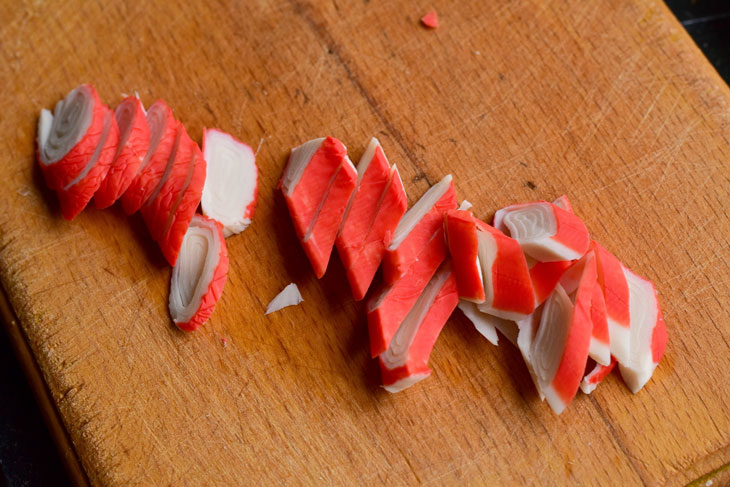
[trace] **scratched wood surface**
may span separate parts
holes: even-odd
[[[94,485],[374,484],[414,484],[673,485],[726,479],[730,453],[729,249],[730,92],[660,1],[406,1],[90,2],[72,0],[61,2],[25,1],[6,6],[0,26],[0,134],[0,163],[6,187],[0,202],[0,276],[23,338],[18,346],[30,350],[87,479]],[[399,166],[411,204],[432,183],[451,171],[459,198],[469,199],[483,219],[504,204],[568,194],[594,236],[635,270],[657,282],[670,339],[664,359],[646,389],[632,396],[613,375],[591,397],[581,396],[558,418],[539,400],[517,352],[508,345],[493,348],[457,313],[450,319],[431,356],[432,378],[396,396],[380,390],[377,364],[369,358],[363,304],[352,302],[337,258],[322,281],[314,279],[275,187],[291,146],[328,133],[343,139],[356,161],[372,134],[379,137],[391,161]],[[33,159],[36,115],[81,82],[93,82],[106,102],[114,106],[124,92],[138,90],[145,104],[163,96],[198,141],[204,127],[220,127],[259,148],[259,206],[251,228],[228,240],[231,265],[225,292],[211,321],[195,334],[180,333],[167,318],[169,271],[138,217],[127,218],[119,211],[87,210],[73,222],[62,221],[54,195],[46,190]],[[265,304],[289,282],[299,284],[304,304],[264,317]],[[442,28],[429,32],[418,25],[419,16],[433,6],[440,13]]]

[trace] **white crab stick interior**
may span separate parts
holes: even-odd
[[[292,150],[285,172],[282,178],[282,188],[288,196],[291,196],[306,168],[315,152],[320,148],[326,138],[318,138],[309,141],[293,149]]]
[[[219,235],[214,222],[199,218],[193,218],[183,240],[178,259],[173,269],[172,274],[170,296],[170,311],[174,321],[180,323],[189,321],[198,310],[202,297],[207,291],[219,261],[220,246]]]
[[[419,374],[413,374],[398,381],[390,385],[386,385],[382,386],[385,390],[391,393],[397,393],[408,388],[417,383],[428,377],[431,373],[421,373]]]
[[[556,373],[561,360],[569,332],[573,307],[570,299],[563,289],[559,285],[545,303],[538,330],[531,348],[531,354],[534,369],[542,385],[549,385]]]
[[[155,103],[146,111],[146,118],[150,131],[150,136],[148,150],[141,163],[137,173],[139,174],[148,164],[153,154],[155,153],[165,131],[168,122],[166,110],[164,105]]]
[[[452,175],[446,175],[443,179],[431,187],[418,201],[415,205],[408,210],[400,221],[394,233],[393,238],[389,246],[389,250],[395,250],[406,238],[419,221],[429,212],[434,205],[446,192],[449,188],[452,180]]]
[[[118,155],[123,149],[127,142],[132,129],[135,118],[135,111],[138,102],[133,99],[125,98],[115,109],[115,115],[119,131],[119,140],[116,154]]]
[[[94,99],[90,90],[86,85],[81,85],[73,90],[63,99],[56,104],[53,115],[47,110],[42,110],[39,122],[39,134],[38,138],[40,159],[43,164],[48,165],[59,161],[84,137],[93,119]]]
[[[458,208],[458,210],[468,210],[472,208],[474,206],[469,201],[465,200],[464,199]]]
[[[254,152],[249,146],[238,141],[224,132],[209,129],[205,132],[204,157],[207,163],[207,172],[201,199],[202,210],[205,215],[222,223],[224,227],[224,232],[225,237],[242,232],[252,222],[246,213],[247,208],[254,200],[256,196],[257,178],[257,171]]]
[[[374,156],[377,149],[380,145],[378,138],[373,137],[370,142],[364,153],[359,161],[356,169],[358,174],[357,181],[358,185],[366,172]]]
[[[515,208],[505,213],[501,222],[509,232],[510,236],[519,242],[524,252],[539,261],[547,262],[565,260],[573,260],[581,257],[581,254],[552,239],[557,233],[557,222],[551,203],[534,203]]]
[[[104,122],[103,131],[100,139],[90,160],[81,172],[70,182],[66,186],[63,190],[67,190],[83,179],[96,164],[103,148],[106,142],[112,121],[112,115],[108,110],[105,115]]]
[[[506,321],[479,311],[475,303],[460,298],[458,307],[471,322],[479,333],[483,336],[491,343],[496,346],[498,345],[498,336],[496,332],[497,326],[495,322],[498,321]]]
[[[290,283],[269,303],[265,314],[267,315],[289,306],[297,305],[304,301],[296,284]]]
[[[392,339],[388,350],[381,355],[382,362],[389,370],[404,365],[408,360],[410,347],[419,329],[421,324],[427,313],[444,284],[450,275],[450,268],[439,270],[436,274],[429,282],[414,305],[398,328]]]

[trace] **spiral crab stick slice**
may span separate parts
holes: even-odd
[[[397,226],[383,259],[383,277],[386,284],[392,284],[402,277],[408,269],[417,259],[418,255],[437,230],[443,228],[444,212],[457,208],[457,203],[451,175],[447,175],[427,191],[412,208],[407,211]]]
[[[613,357],[608,365],[603,365],[596,363],[589,373],[585,376],[581,382],[580,388],[585,394],[589,394],[595,390],[599,383],[603,381],[611,372],[615,367],[617,363]]]
[[[203,136],[203,153],[207,166],[207,173],[201,201],[203,214],[222,223],[224,236],[228,237],[241,232],[246,229],[251,222],[256,207],[258,191],[257,180],[258,173],[255,158],[255,154],[251,147],[222,131],[215,129],[205,129]]]
[[[114,112],[117,125],[119,129],[119,142],[109,172],[94,196],[94,205],[100,209],[108,207],[115,203],[127,189],[136,175],[149,147],[150,132],[143,105],[137,96],[128,96],[116,108]]]
[[[606,310],[606,316],[610,340],[610,352],[620,362],[628,363],[630,348],[630,325],[629,292],[627,281],[623,270],[623,266],[617,258],[594,240],[591,245],[596,255],[598,282],[603,292]]]
[[[435,343],[443,327],[458,303],[458,293],[455,279],[448,260],[438,270],[426,286],[409,312],[398,328],[388,348],[379,358],[383,387],[391,393],[399,392],[429,376],[431,372],[428,366],[429,357]]]
[[[538,261],[544,262],[576,260],[586,253],[590,242],[588,231],[582,220],[575,215],[553,204],[545,202],[537,202],[521,205],[515,205],[499,211],[495,215],[495,227],[503,231],[519,242],[525,253]]]
[[[356,170],[346,154],[346,148],[340,141],[332,137],[312,140],[292,150],[291,154],[280,183],[297,234],[318,278],[324,275],[346,206],[355,187],[357,178]]]
[[[211,315],[221,295],[226,281],[229,262],[225,240],[222,233],[221,225],[214,220],[195,214],[186,231],[178,260],[172,272],[169,302],[170,314],[176,325],[184,331],[194,331],[207,321]]]
[[[121,198],[123,208],[126,214],[131,215],[140,209],[148,199],[156,187],[166,167],[176,139],[179,122],[174,119],[171,108],[163,101],[159,100],[150,106],[146,113],[146,119],[150,133],[148,149],[132,181]]]
[[[387,350],[393,336],[434,274],[446,257],[446,248],[443,231],[443,227],[439,226],[421,251],[416,257],[417,263],[411,266],[409,272],[392,284],[383,283],[382,288],[367,302],[367,316],[370,341],[371,356],[376,357]]]
[[[477,303],[483,302],[486,298],[478,252],[477,221],[469,210],[449,210],[444,215],[444,224],[449,252],[452,260],[453,270],[457,283],[460,299]]]
[[[118,141],[118,129],[113,115],[109,108],[102,104],[93,86],[85,84],[74,89],[62,100],[57,103],[52,113],[44,108],[41,112],[38,125],[38,146],[37,157],[47,185],[57,193],[63,217],[70,220],[79,214],[86,206],[105,178],[114,155]]]
[[[623,361],[617,357],[622,378],[632,392],[637,393],[649,380],[663,355],[667,340],[667,334],[656,291],[652,282],[647,280],[624,267],[623,269],[629,289],[630,326],[630,347],[627,359]]]
[[[344,266],[355,300],[363,299],[379,266],[386,248],[400,219],[406,211],[407,200],[401,179],[396,167],[390,166],[377,139],[373,138],[357,166],[357,184],[344,216],[342,225],[336,240],[336,246]]]

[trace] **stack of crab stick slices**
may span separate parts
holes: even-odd
[[[183,124],[174,117],[171,108],[160,99],[146,109],[137,96],[123,98],[114,111],[102,103],[93,85],[85,84],[74,89],[50,111],[43,108],[39,117],[37,148],[37,158],[48,186],[57,193],[63,217],[71,221],[93,200],[98,209],[110,207],[118,201],[127,215],[140,212],[152,239],[157,243],[166,261],[173,267],[169,301],[171,317],[178,327],[187,331],[195,330],[210,317],[226,283],[228,259],[225,237],[241,232],[249,225],[255,209],[257,194],[257,171],[254,153],[249,146],[216,129],[204,130],[202,149],[192,140]],[[196,213],[200,206],[203,214]]]
[[[566,195],[551,203],[542,201],[513,205],[497,211],[491,226],[475,217],[465,200],[459,208],[450,174],[431,187],[410,209],[397,168],[390,165],[379,142],[373,137],[356,167],[350,160],[344,144],[331,136],[312,140],[292,149],[280,183],[296,233],[318,279],[325,274],[333,248],[337,249],[355,300],[366,300],[371,355],[379,360],[383,388],[396,393],[430,376],[428,358],[443,327],[457,306],[488,341],[498,345],[498,331],[520,351],[541,398],[559,415],[581,389],[588,395],[618,364],[624,382],[634,394],[647,383],[662,356],[668,337],[653,284],[628,269],[612,254],[591,238],[584,222],[576,216]],[[382,283],[372,286],[377,270],[381,269]]]

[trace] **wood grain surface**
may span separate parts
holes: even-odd
[[[7,185],[0,200],[0,280],[88,480],[94,485],[448,484],[525,485],[679,485],[729,482],[730,398],[729,260],[730,92],[660,0],[594,1],[334,1],[162,2],[14,1],[4,7],[0,29],[0,167]],[[363,304],[353,302],[337,258],[322,281],[316,281],[298,244],[283,201],[275,188],[290,147],[327,133],[342,139],[356,160],[374,134],[400,169],[411,204],[443,174],[453,173],[458,197],[469,199],[482,219],[504,204],[568,194],[594,236],[635,271],[656,281],[670,337],[665,357],[646,389],[634,396],[612,375],[592,396],[581,396],[559,417],[539,400],[519,355],[511,346],[492,347],[458,312],[450,319],[431,357],[433,377],[395,396],[380,390],[377,364],[369,357]],[[127,219],[120,210],[87,210],[72,223],[61,219],[56,198],[45,187],[33,157],[37,113],[83,81],[95,84],[105,102],[115,105],[123,93],[138,90],[145,104],[164,97],[198,142],[204,127],[218,127],[259,148],[259,205],[251,228],[227,241],[232,264],[224,295],[208,325],[191,335],[180,332],[170,322],[166,305],[170,272],[137,216]],[[265,317],[266,304],[290,281],[299,284],[305,302]],[[439,12],[442,27],[432,32],[418,26],[418,18],[431,7]]]

